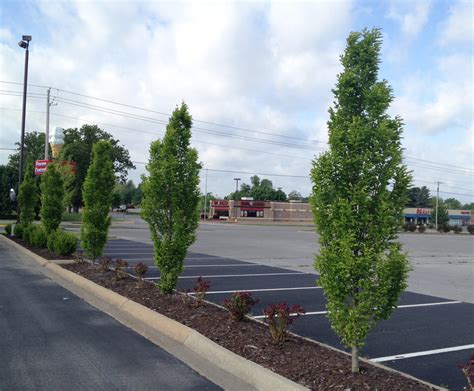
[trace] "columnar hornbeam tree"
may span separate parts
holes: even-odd
[[[183,270],[183,263],[188,248],[194,241],[199,218],[199,172],[201,168],[196,150],[190,146],[192,119],[184,102],[180,107],[176,108],[169,121],[163,140],[156,140],[151,144],[149,162],[147,166],[148,176],[142,177],[143,199],[141,204],[142,210],[142,216],[148,223],[154,245],[155,262],[160,271],[160,279],[159,286],[162,293],[170,294],[176,286],[178,277]]]
[[[334,92],[334,106],[329,109],[329,150],[313,160],[311,175],[313,185],[311,203],[321,248],[320,253],[316,258],[315,267],[320,274],[319,285],[323,288],[327,301],[328,316],[333,329],[341,338],[344,345],[352,349],[352,372],[359,372],[359,349],[364,346],[367,335],[377,322],[390,316],[401,293],[405,289],[409,268],[407,259],[396,239],[406,199],[406,193],[411,177],[402,161],[401,137],[403,121],[398,117],[392,118],[386,113],[393,98],[392,89],[385,80],[378,81],[382,35],[379,29],[351,33],[347,40],[347,46],[341,60],[343,71],[339,75]]]

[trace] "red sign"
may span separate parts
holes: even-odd
[[[35,175],[41,175],[45,172],[46,172],[48,164],[52,162],[51,160],[36,160],[35,165]]]
[[[417,214],[426,215],[430,214],[430,210],[428,209],[421,208],[417,208],[416,212]]]
[[[40,175],[44,174],[47,170],[48,165],[54,161],[51,160],[36,160],[35,165],[35,175]],[[70,172],[73,174],[77,173],[76,172],[76,166],[77,166],[76,162],[72,161],[62,161],[62,165],[69,165],[70,167]]]

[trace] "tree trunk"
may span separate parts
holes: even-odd
[[[351,370],[352,368],[352,373],[358,373],[359,371],[359,349],[357,346],[353,345],[352,348],[352,365]]]

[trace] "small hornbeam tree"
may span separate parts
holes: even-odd
[[[112,203],[112,195],[115,183],[115,179],[112,156],[112,147],[109,141],[102,140],[93,145],[92,161],[88,169],[83,188],[83,198],[84,206],[82,216],[82,222],[80,236],[81,240],[81,244],[84,249],[86,256],[93,260],[102,254],[107,238],[108,232],[111,222],[110,212]]]
[[[311,204],[321,247],[320,254],[316,256],[315,267],[320,274],[319,285],[323,288],[327,301],[328,316],[333,329],[341,338],[344,345],[352,349],[352,372],[359,372],[359,352],[369,332],[379,320],[388,318],[395,307],[401,292],[405,289],[409,268],[407,259],[396,239],[406,199],[406,193],[411,177],[403,163],[401,146],[402,120],[398,117],[390,118],[386,112],[393,99],[391,88],[385,80],[377,82],[382,35],[380,29],[366,30],[349,34],[345,51],[341,58],[343,67],[334,90],[334,107],[329,109],[329,150],[314,160],[311,172],[313,186]]]
[[[196,150],[190,146],[192,119],[184,102],[176,108],[169,121],[163,140],[154,141],[151,145],[149,162],[147,166],[148,176],[143,176],[142,188],[144,196],[141,204],[143,217],[149,225],[154,246],[155,262],[160,271],[160,279],[159,286],[162,293],[170,294],[176,286],[178,277],[183,269],[183,263],[188,248],[195,240],[195,232],[198,226],[199,212],[199,172],[201,168]]]
[[[40,186],[41,192],[41,206],[40,213],[41,221],[48,234],[57,229],[61,222],[64,209],[64,186],[63,177],[60,170],[57,166],[57,163],[50,163],[46,171],[41,177],[41,182]]]
[[[34,167],[31,161],[27,163],[25,177],[19,189],[18,200],[20,207],[20,223],[25,227],[29,225],[33,222],[35,215],[35,208],[37,203],[38,197],[38,193],[34,175]]]

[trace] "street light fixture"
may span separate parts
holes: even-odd
[[[24,149],[25,124],[26,114],[26,106],[27,88],[28,70],[29,48],[29,43],[33,38],[29,35],[23,35],[21,40],[18,44],[21,48],[25,49],[24,79],[23,92],[22,122],[21,129],[20,154],[19,171],[18,192],[22,181],[23,171]],[[20,210],[19,203],[17,203],[17,222],[19,222]]]

